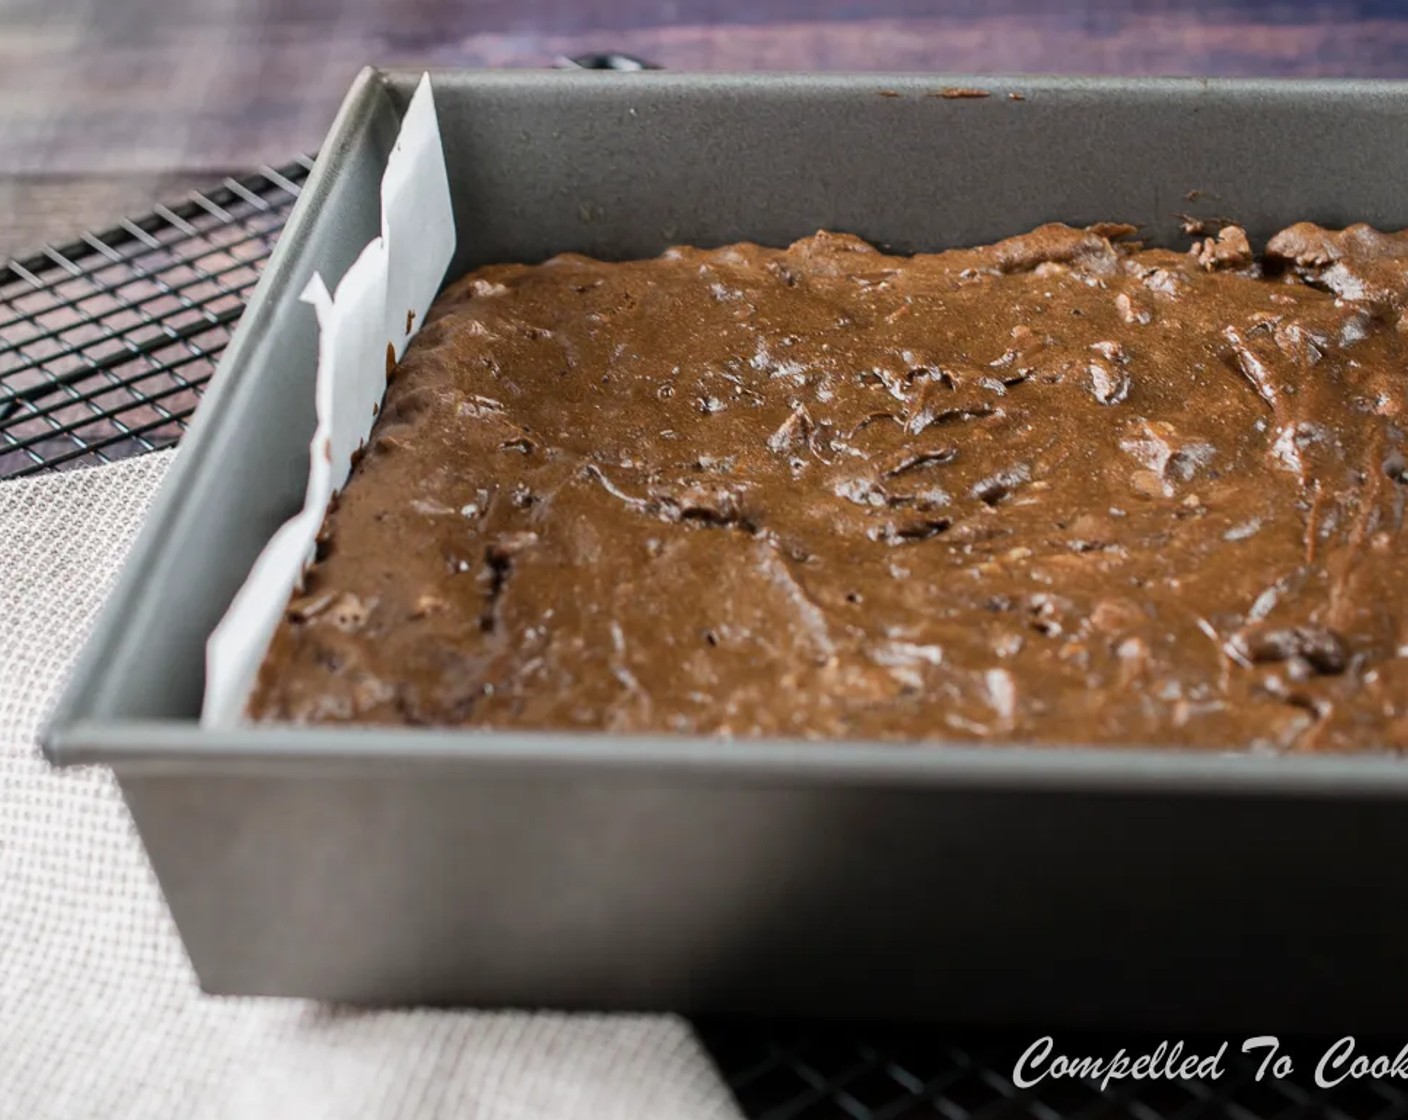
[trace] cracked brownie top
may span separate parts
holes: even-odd
[[[273,639],[250,709],[257,719],[905,740],[949,739],[1312,750],[1395,749],[1408,743],[1408,610],[1397,563],[1408,482],[1402,430],[1408,362],[1408,239],[1359,226],[1337,233],[1302,223],[1277,234],[1258,258],[1241,229],[1228,226],[1184,253],[1140,248],[1127,226],[1048,227],[989,246],[900,259],[850,236],[820,233],[781,250],[742,244],[612,264],[566,254],[542,264],[485,267],[448,288],[395,372],[370,443],[326,521],[316,563]]]

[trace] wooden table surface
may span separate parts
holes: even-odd
[[[365,62],[481,66],[546,66],[562,55],[605,49],[628,51],[675,69],[785,69],[1408,77],[1408,4],[1395,0],[1138,0],[965,0],[929,4],[911,0],[210,0],[0,0],[0,259],[37,247],[260,163],[278,163],[316,146],[355,71]]]

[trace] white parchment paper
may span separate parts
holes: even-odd
[[[260,665],[289,598],[301,582],[332,496],[346,482],[354,453],[366,442],[386,386],[388,346],[398,359],[424,319],[444,277],[456,243],[447,174],[429,75],[422,78],[405,116],[381,184],[382,234],[367,245],[330,296],[322,277],[315,274],[302,295],[319,321],[320,339],[315,391],[317,426],[310,448],[310,470],[303,506],[269,541],[206,646],[206,684],[201,721],[204,726],[227,726],[241,721]]]

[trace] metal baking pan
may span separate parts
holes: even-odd
[[[378,229],[378,179],[418,73],[368,70],[358,78],[47,734],[48,755],[60,764],[101,763],[114,768],[203,987],[212,992],[292,995],[354,1001],[731,1011],[1159,1027],[1396,1031],[1408,1002],[1408,885],[1396,864],[1408,847],[1408,764],[1388,757],[1271,758],[1170,751],[886,746],[362,729],[199,729],[204,643],[266,539],[301,502],[313,416],[316,323],[297,296],[314,269],[335,280]],[[1190,190],[1261,238],[1292,220],[1408,226],[1408,84],[560,73],[465,73],[434,75],[461,239],[451,273],[492,261],[534,261],[564,250],[618,258],[654,254],[671,243],[786,242],[822,227],[854,232],[899,252],[983,242],[1050,220],[1141,222],[1154,242],[1174,244]],[[934,96],[947,86],[986,88],[988,98]]]

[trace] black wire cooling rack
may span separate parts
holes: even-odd
[[[1047,1080],[1025,1089],[1013,1083],[1014,1066],[1027,1048],[1048,1032],[1038,1028],[1015,1032],[844,1024],[826,1025],[728,1021],[698,1023],[703,1039],[732,1088],[746,1116],[763,1120],[1215,1120],[1394,1120],[1408,1115],[1408,1082],[1349,1078],[1330,1089],[1315,1086],[1316,1063],[1339,1039],[1280,1038],[1278,1054],[1291,1056],[1295,1068],[1291,1078],[1257,1077],[1266,1050],[1240,1051],[1249,1034],[1188,1038],[1055,1032],[1053,1054],[1111,1059],[1123,1048],[1132,1059],[1182,1040],[1185,1054],[1213,1055],[1226,1043],[1217,1078],[1172,1081],[1163,1079],[1113,1081],[1105,1088],[1090,1080]],[[1355,1054],[1396,1056],[1403,1040],[1355,1040]]]
[[[179,439],[312,164],[308,159],[225,181],[215,189],[0,267],[0,478],[99,464],[174,444]],[[1049,1082],[1021,1090],[1012,1081],[1014,1062],[1043,1029],[1004,1033],[842,1024],[828,1025],[713,1020],[699,1023],[700,1034],[749,1117],[761,1120],[1190,1120],[1223,1116],[1236,1120],[1408,1120],[1408,1082],[1354,1080],[1328,1091],[1313,1087],[1314,1060],[1334,1039],[1287,1042],[1297,1073],[1287,1080],[1256,1080],[1256,1060],[1240,1053],[1241,1037],[1231,1038],[1221,1078],[1205,1081],[1115,1083],[1105,1089],[1088,1080]],[[1060,1053],[1112,1057],[1121,1047],[1135,1054],[1154,1049],[1159,1038],[1062,1035]],[[1399,1042],[1359,1044],[1363,1052],[1396,1054]],[[1189,1040],[1190,1051],[1213,1052],[1223,1039]]]
[[[0,478],[101,463],[174,444],[192,412],[310,168],[306,158],[281,169],[266,168],[242,178],[228,178],[214,191],[192,194],[185,201],[59,247],[49,247],[0,269]]]

